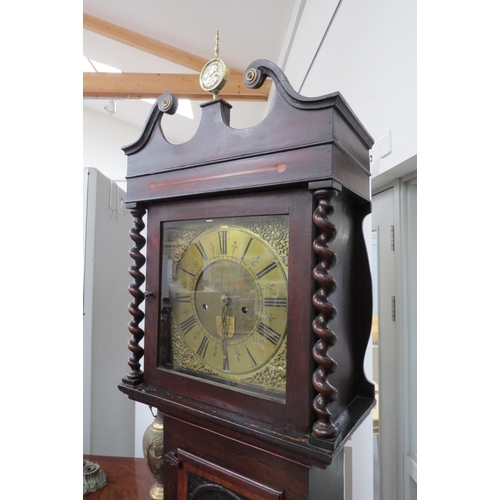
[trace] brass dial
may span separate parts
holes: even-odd
[[[229,67],[224,62],[224,61],[218,58],[213,58],[205,64],[200,74],[200,85],[202,89],[208,92],[221,91],[228,79],[229,75]]]
[[[216,35],[215,57],[206,63],[200,73],[199,82],[202,89],[213,94],[213,99],[217,98],[219,92],[225,85],[228,80],[230,72],[230,68],[223,60],[218,57],[219,51],[219,33],[217,30]]]
[[[282,256],[276,249],[276,240],[287,250],[288,238],[286,221],[280,220],[278,224],[270,218],[244,218],[236,224],[233,219],[216,221],[206,230],[185,228],[183,246],[175,251],[179,259],[172,265],[172,276],[169,291],[173,322],[172,346],[174,367],[194,372],[212,375],[225,380],[248,383],[267,388],[276,388],[284,386],[286,371],[286,340],[288,308],[287,281],[287,267]],[[259,378],[258,374],[265,371],[273,373]]]

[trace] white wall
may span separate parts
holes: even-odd
[[[307,0],[285,68],[285,72],[295,90],[306,96],[318,96],[339,91],[344,97],[376,142],[371,152],[373,158],[371,167],[373,179],[408,160],[414,158],[417,153],[416,117],[417,97],[416,91],[417,63],[416,0],[345,0],[341,1]],[[381,159],[379,150],[380,138],[390,130],[392,139],[392,152]]]
[[[104,175],[112,180],[123,181],[117,184],[125,190],[126,186],[125,180],[127,165],[127,157],[120,148],[137,140],[141,133],[141,129],[83,106],[83,167],[95,167]],[[122,271],[127,278],[119,284],[115,284],[114,289],[122,298],[122,308],[123,318],[121,326],[123,334],[121,341],[122,354],[118,363],[120,373],[113,379],[115,396],[119,398],[123,405],[130,404],[134,406],[133,411],[134,429],[131,436],[132,442],[127,444],[126,452],[121,450],[119,454],[125,454],[131,456],[142,457],[142,437],[147,426],[152,422],[153,418],[147,406],[130,402],[127,397],[118,390],[116,386],[119,382],[129,371],[127,360],[130,354],[127,348],[127,344],[129,337],[127,325],[131,318],[127,306],[132,298],[126,289],[132,280],[128,273],[128,269],[133,263],[128,254],[133,245],[132,241],[127,235],[127,241],[122,248],[120,258]],[[87,429],[87,436],[90,436],[90,423],[84,418],[84,425]],[[84,389],[84,397],[89,401],[90,396]],[[133,226],[131,218],[126,232]],[[83,354],[88,356],[88,348]],[[86,437],[87,443],[91,437]],[[86,382],[90,379],[87,375]],[[145,267],[141,270],[145,272]]]
[[[86,216],[84,281],[83,354],[83,452],[98,455],[121,456],[134,456],[135,417],[134,403],[118,391],[117,386],[129,370],[127,360],[130,354],[127,347],[127,341],[131,336],[127,327],[130,317],[127,306],[131,299],[127,289],[132,280],[128,272],[131,262],[128,252],[133,245],[128,234],[132,221],[130,213],[122,208],[117,212],[120,200],[125,193],[96,169],[84,169],[84,183],[87,187],[84,201]]]
[[[141,132],[140,128],[126,123],[111,116],[83,107],[83,168],[90,167],[96,168],[104,175],[114,181],[125,179],[127,166],[127,158],[121,148],[137,140]],[[125,188],[126,186],[120,183],[120,187]],[[107,101],[103,101],[103,106]]]

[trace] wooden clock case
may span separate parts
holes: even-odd
[[[279,68],[268,61],[256,60],[245,71],[245,85],[258,89],[269,76],[275,83],[275,101],[266,119],[250,129],[230,128],[230,104],[220,98],[203,104],[202,122],[192,140],[173,146],[164,138],[160,123],[163,114],[175,114],[177,99],[166,92],[157,101],[137,142],[123,148],[128,157],[127,204],[134,218],[131,276],[135,279],[128,289],[134,298],[129,307],[131,314],[129,372],[118,388],[132,399],[157,408],[164,417],[165,499],[254,498],[312,499],[343,498],[343,446],[374,405],[374,388],[364,375],[363,364],[371,328],[372,300],[370,272],[361,222],[370,211],[369,150],[374,142],[339,93],[310,99],[296,94]],[[289,257],[286,403],[260,397],[163,369],[159,365],[161,223],[167,221],[271,214],[284,214],[289,216]],[[146,242],[142,233],[147,212],[147,256],[146,277],[140,272],[146,260],[141,251]]]

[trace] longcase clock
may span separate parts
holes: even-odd
[[[259,499],[314,500],[343,497],[343,446],[374,405],[374,386],[365,378],[363,364],[371,327],[371,279],[361,223],[370,211],[369,176],[369,150],[374,142],[339,92],[312,99],[296,94],[279,68],[267,60],[256,60],[245,71],[245,85],[258,89],[269,76],[274,82],[276,91],[273,106],[264,121],[249,129],[230,128],[230,104],[218,98],[202,104],[202,118],[197,132],[189,142],[175,145],[167,141],[161,131],[177,108],[177,98],[167,93],[158,99],[137,142],[123,148],[128,157],[127,204],[134,218],[131,276],[130,371],[118,386],[131,399],[157,408],[164,420],[164,499]],[[143,234],[147,213],[147,237]]]

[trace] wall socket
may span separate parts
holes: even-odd
[[[382,158],[388,155],[392,152],[392,144],[391,131],[389,130],[388,132],[379,138],[379,152],[380,158]]]

